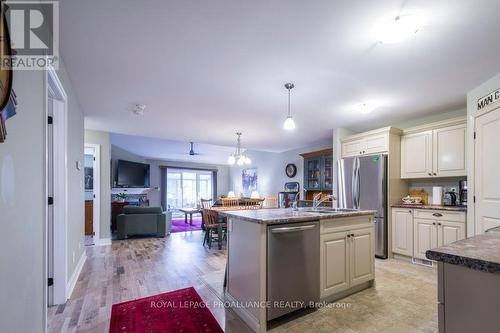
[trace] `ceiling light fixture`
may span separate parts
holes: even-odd
[[[291,115],[291,105],[290,101],[291,89],[295,88],[293,83],[287,83],[284,85],[287,90],[288,90],[288,112],[287,117],[283,125],[283,128],[286,130],[292,130],[296,128],[295,123]]]
[[[240,166],[245,165],[249,165],[251,162],[251,160],[241,148],[241,137],[242,133],[240,132],[236,132],[237,138],[237,142],[236,149],[235,153],[230,155],[228,158],[228,165],[232,165],[236,164]]]
[[[373,103],[370,103],[366,102],[368,103],[364,103],[360,105],[359,104],[359,109],[360,113],[364,114],[368,114],[372,112],[378,107],[377,105]]]
[[[145,112],[146,105],[142,104],[135,104],[135,106],[133,110],[133,113],[140,116],[144,115],[144,110]]]
[[[390,16],[382,20],[376,25],[375,30],[375,35],[379,42],[385,44],[389,44],[401,42],[412,37],[418,32],[421,27],[422,23],[419,15],[415,14],[406,14],[402,15]]]

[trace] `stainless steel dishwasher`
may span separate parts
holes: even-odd
[[[320,295],[320,275],[319,260],[320,254],[319,221],[299,223],[283,224],[268,227],[267,238],[267,299],[271,305],[267,311],[267,321],[271,320],[306,306],[310,303],[319,301]]]

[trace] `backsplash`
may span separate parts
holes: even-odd
[[[459,177],[455,178],[444,178],[428,179],[424,179],[408,180],[409,190],[416,190],[423,189],[428,194],[428,198],[429,202],[432,202],[433,196],[432,186],[438,186],[443,187],[443,195],[445,192],[452,191],[453,193],[453,189],[458,195],[459,189],[459,181],[463,180],[467,180],[467,177]]]

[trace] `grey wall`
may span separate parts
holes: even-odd
[[[43,332],[45,324],[46,301],[44,293],[46,280],[45,220],[46,208],[45,157],[45,133],[46,121],[44,71],[14,71],[13,87],[17,95],[18,104],[17,115],[7,121],[8,136],[6,142],[0,145],[0,227],[4,236],[0,245],[0,323],[2,332]],[[83,161],[83,116],[62,63],[58,74],[68,96],[68,144],[67,148],[68,160],[68,212],[67,235],[68,259],[67,275],[68,279],[73,273],[76,263],[84,251],[82,244],[84,228],[83,211],[83,170],[76,170],[76,160]],[[76,261],[71,260],[74,251]]]
[[[94,144],[100,144],[100,178],[100,239],[111,238],[110,226],[111,222],[111,153],[110,134],[106,132],[89,130],[85,130],[85,143]]]
[[[308,146],[279,153],[256,151],[248,150],[247,153],[253,162],[248,166],[233,166],[229,167],[229,172],[230,178],[229,189],[234,191],[237,196],[243,192],[242,185],[242,170],[246,168],[257,168],[258,178],[258,190],[261,197],[265,197],[274,195],[283,190],[285,182],[296,181],[300,183],[301,189],[303,189],[303,158],[298,154],[332,147],[332,139],[327,139]],[[293,178],[288,178],[285,173],[285,168],[288,163],[294,163],[297,167],[297,175]]]
[[[61,61],[60,68],[57,72],[68,98],[68,113],[67,124],[68,128],[67,133],[68,137],[67,150],[67,165],[68,207],[67,236],[67,261],[68,269],[67,278],[70,279],[75,270],[79,260],[84,252],[84,169],[79,170],[75,167],[78,160],[83,166],[84,144],[84,117],[71,83],[64,66]]]
[[[17,95],[18,103],[17,115],[7,121],[8,138],[5,143],[0,144],[0,225],[3,236],[0,245],[0,322],[2,332],[42,332],[44,321],[44,311],[45,307],[42,283],[45,275],[44,223],[45,209],[45,199],[44,136],[44,80],[42,71],[16,71],[14,75],[13,87]]]

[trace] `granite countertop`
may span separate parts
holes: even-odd
[[[221,214],[230,217],[234,217],[245,221],[262,224],[279,224],[300,222],[315,221],[325,219],[348,217],[367,215],[371,215],[377,212],[373,210],[353,211],[339,211],[327,212],[327,210],[318,209],[322,213],[314,212],[310,212],[311,208],[300,208],[297,212],[291,208],[280,208],[278,209],[264,209],[246,210],[224,211],[218,212]]]
[[[407,204],[401,203],[399,204],[391,205],[391,207],[396,208],[400,208],[421,209],[436,210],[453,211],[460,211],[467,212],[467,206],[451,206],[433,205],[411,204]]]
[[[496,274],[500,274],[500,232],[494,230],[482,235],[478,235],[443,246],[426,252],[426,258],[451,264],[458,265],[477,270]]]

